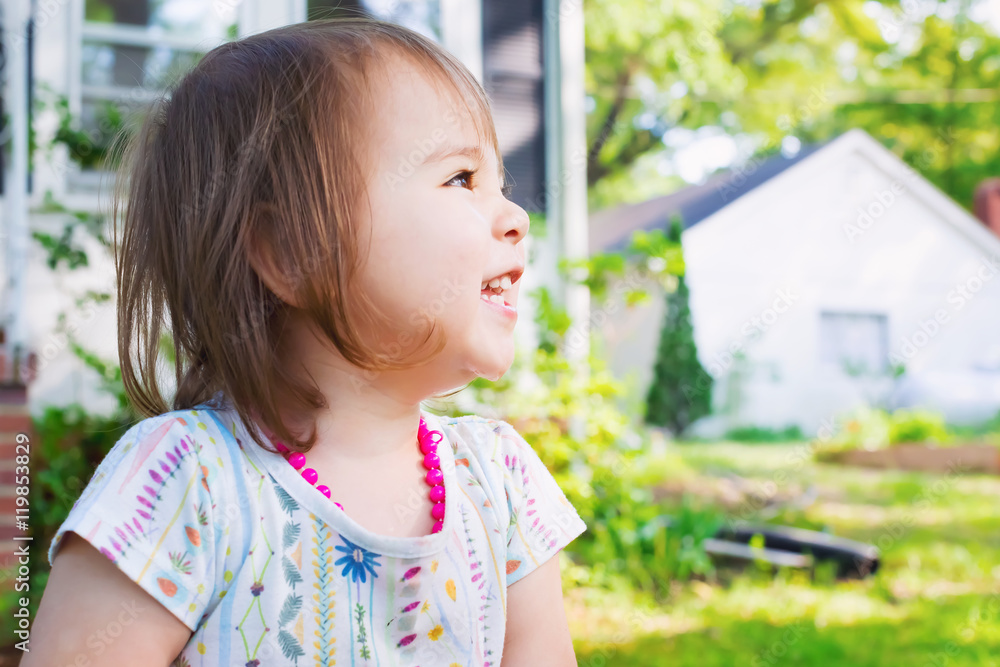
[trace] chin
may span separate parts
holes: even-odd
[[[482,377],[494,382],[500,380],[508,371],[512,365],[513,361],[513,351],[508,355],[498,356],[488,359],[473,359],[467,368],[478,377]]]

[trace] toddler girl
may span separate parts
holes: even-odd
[[[127,430],[102,462],[48,548],[52,570],[23,665],[374,665],[469,666],[576,665],[563,608],[557,552],[587,528],[532,448],[507,422],[475,416],[444,418],[424,410],[421,402],[482,377],[498,379],[510,368],[528,222],[525,211],[508,199],[487,95],[466,68],[432,41],[394,24],[353,17],[289,26],[225,44],[208,53],[150,113],[131,147],[114,210],[121,364],[125,389],[144,419]],[[157,362],[164,330],[172,335],[177,393],[169,406],[161,395]]]

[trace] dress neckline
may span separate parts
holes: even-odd
[[[420,536],[400,537],[376,533],[359,524],[301,476],[280,453],[272,453],[257,446],[250,437],[244,424],[243,429],[246,440],[243,449],[257,464],[268,472],[281,487],[299,504],[354,544],[372,552],[392,557],[409,558],[426,556],[442,551],[455,526],[458,498],[453,447],[438,417],[421,408],[421,413],[430,429],[441,431],[443,438],[437,448],[445,490],[445,515],[441,532]],[[273,446],[273,442],[257,426],[257,431],[263,440]]]

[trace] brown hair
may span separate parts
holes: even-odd
[[[139,132],[130,141],[116,188],[112,211],[117,282],[119,349],[124,390],[138,413],[147,417],[204,404],[218,406],[216,395],[222,391],[247,425],[263,419],[291,450],[308,451],[316,441],[316,430],[302,440],[281,421],[275,397],[289,396],[297,412],[326,407],[327,400],[313,383],[297,378],[280,360],[280,331],[295,306],[284,302],[261,279],[249,260],[258,243],[267,245],[300,310],[349,362],[366,371],[409,368],[424,362],[393,362],[360,339],[358,321],[378,322],[383,315],[374,303],[348,286],[365,254],[359,243],[356,209],[364,200],[373,165],[364,148],[374,135],[373,84],[400,56],[414,62],[436,83],[454,92],[503,167],[487,94],[463,64],[432,41],[405,27],[368,18],[350,17],[294,24],[215,47],[149,112]],[[174,360],[177,391],[169,409],[157,383],[157,364],[161,349]],[[165,319],[173,337],[172,350],[166,342]],[[436,328],[433,322],[420,348],[430,341]],[[253,441],[266,448],[251,426]],[[124,229],[119,244],[118,221]]]

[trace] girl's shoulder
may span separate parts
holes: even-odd
[[[529,443],[510,422],[474,415],[440,418],[439,422],[454,449],[456,468],[462,478],[466,475],[481,482],[506,538],[507,586],[520,580],[586,530],[586,525],[559,485],[553,474],[536,450],[546,446],[541,442]]]
[[[514,458],[529,452],[537,457],[532,445],[525,440],[512,424],[504,420],[472,414],[454,417],[437,417],[440,425],[445,431],[456,455],[457,462],[462,463],[461,456],[468,455],[473,456],[483,468],[501,472],[505,470],[509,472]]]
[[[194,631],[216,601],[218,563],[228,545],[227,508],[236,502],[230,477],[239,457],[234,419],[226,411],[198,408],[177,410],[139,420],[124,433],[106,455],[52,539],[48,552],[50,565],[55,559],[65,533],[72,530],[84,538]]]
[[[139,420],[128,429],[111,448],[92,476],[90,486],[96,489],[105,477],[121,473],[120,467],[127,462],[134,474],[143,464],[148,467],[145,481],[166,474],[176,475],[176,471],[204,473],[206,462],[223,466],[223,459],[230,459],[229,450],[243,446],[238,440],[234,413],[224,409],[197,406],[193,408],[175,410]],[[86,501],[86,493],[76,503]]]
[[[440,416],[436,417],[440,426],[445,432],[457,456],[464,452],[475,456],[484,461],[495,461],[499,453],[504,434],[508,434],[515,429],[507,422],[502,420],[472,414],[460,416]]]

